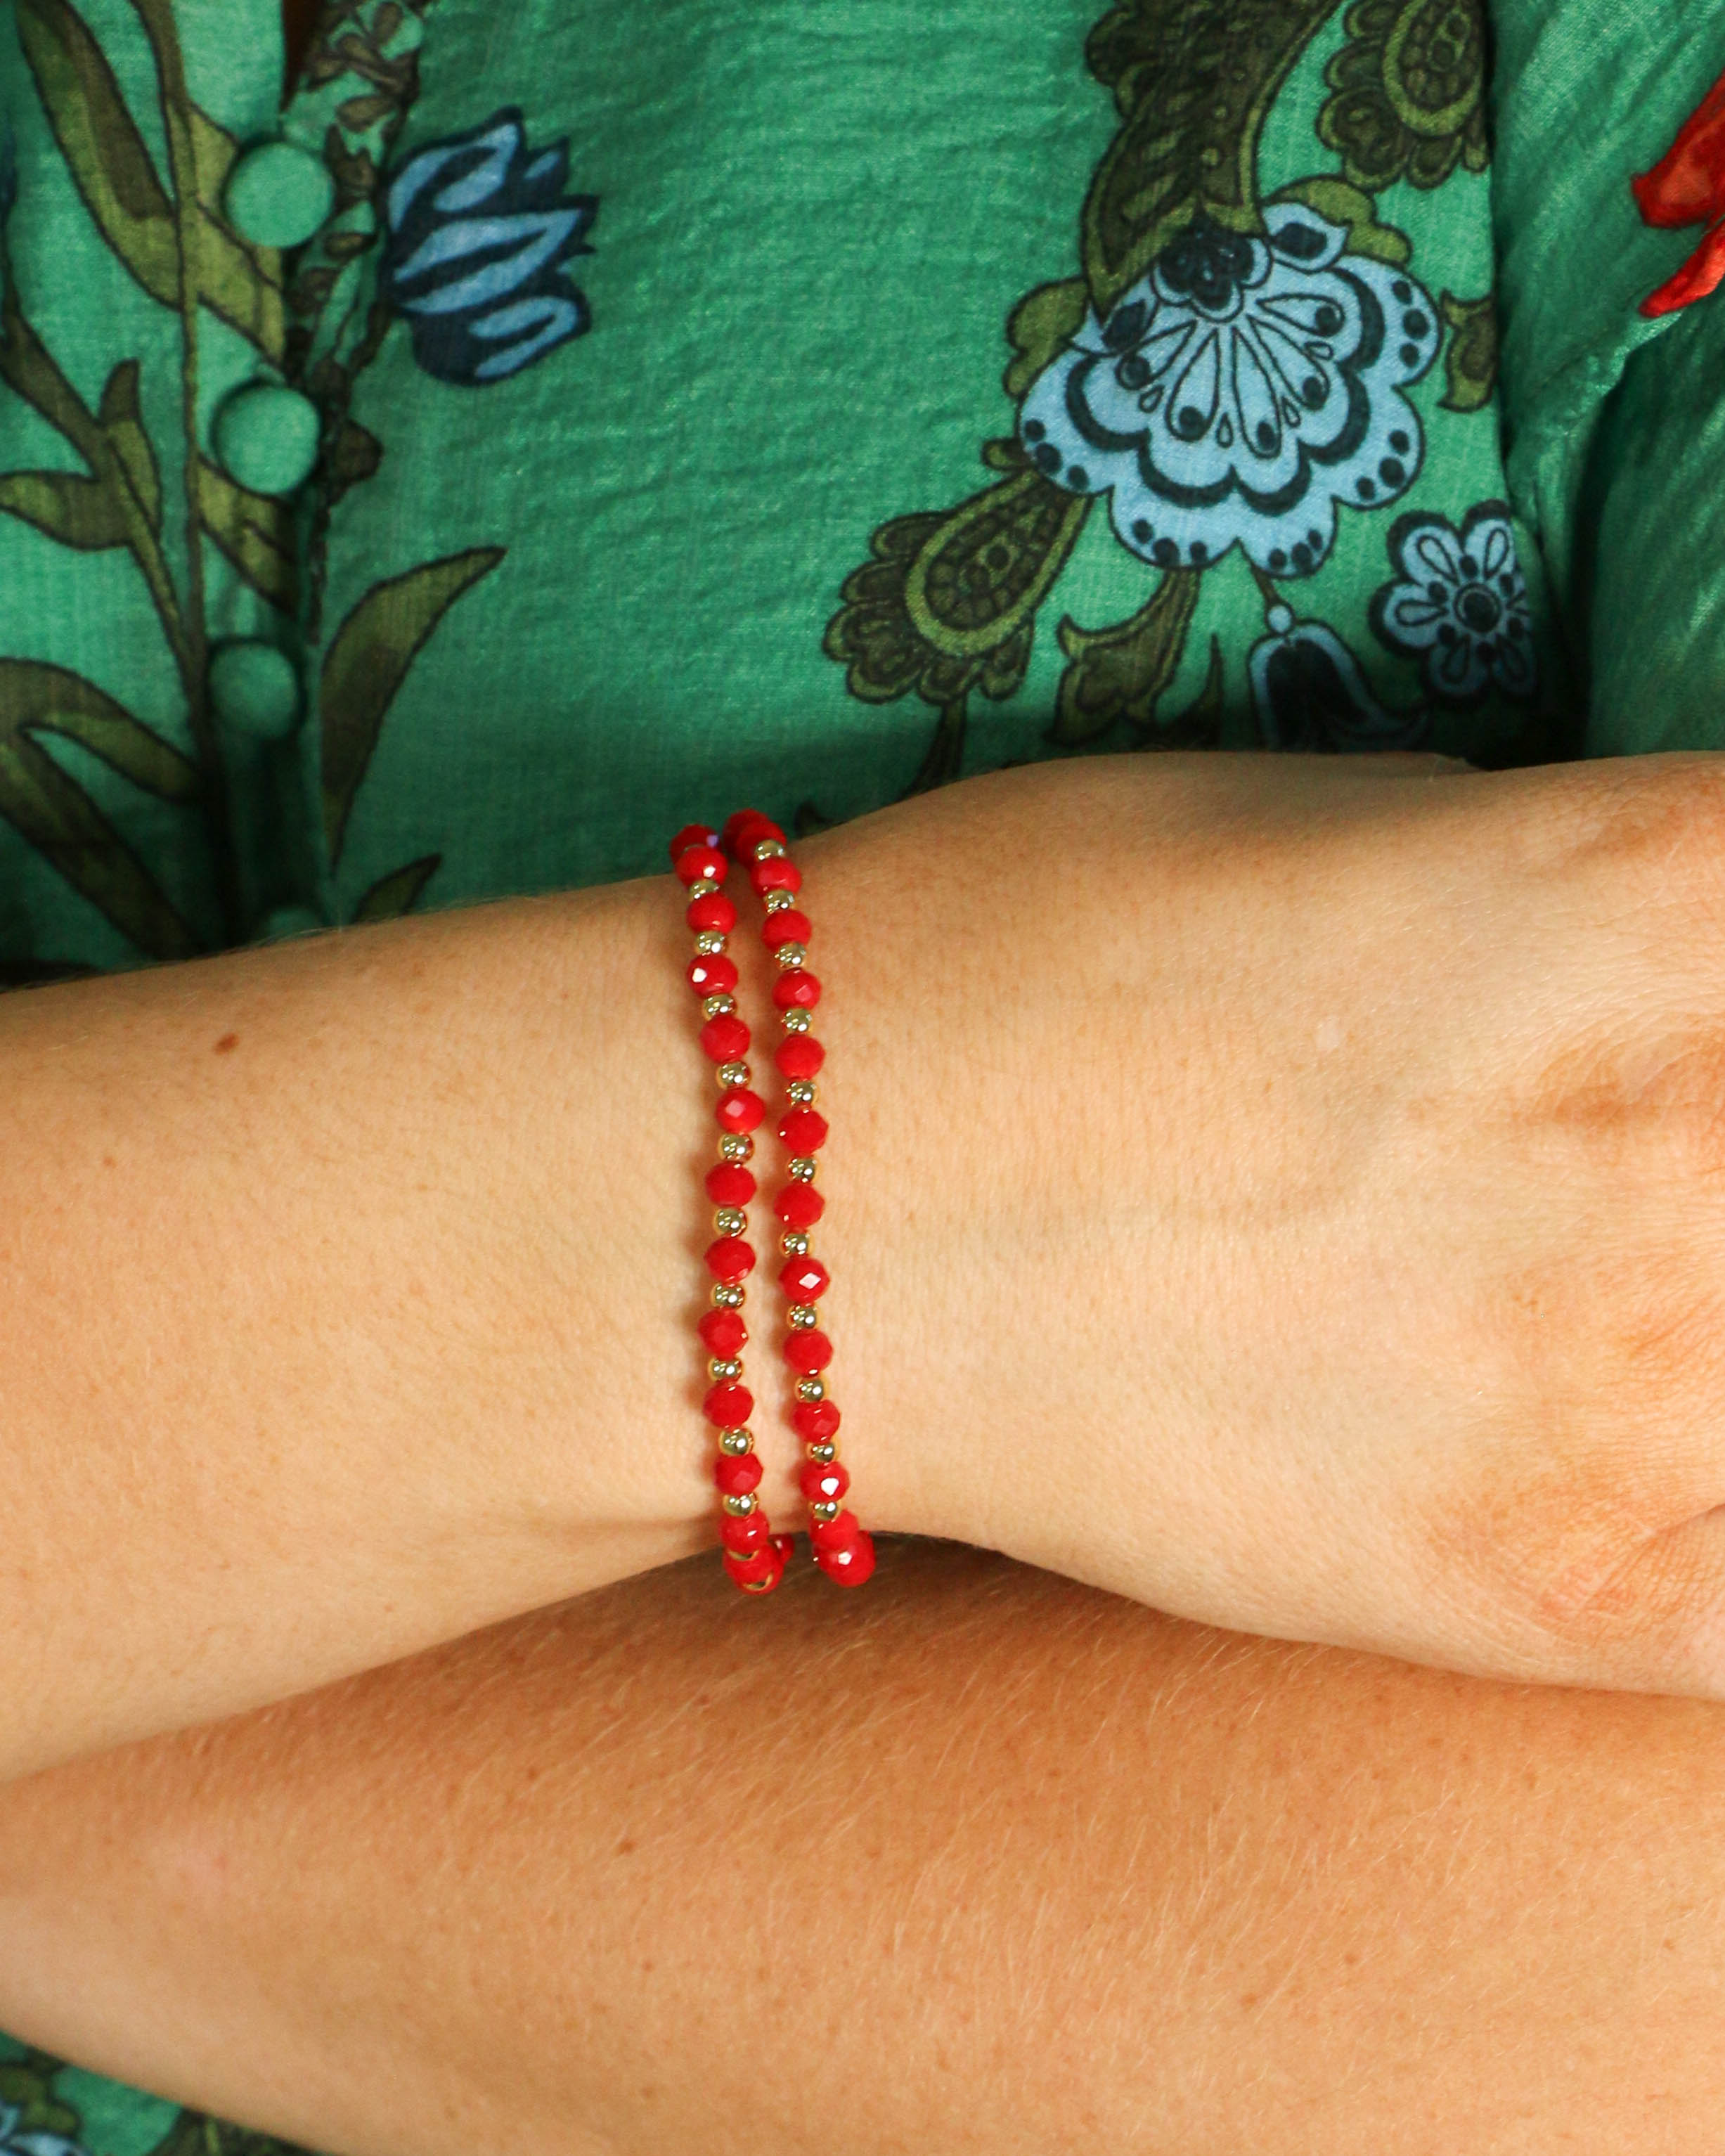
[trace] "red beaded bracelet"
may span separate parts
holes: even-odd
[[[814,1082],[826,1053],[810,1029],[821,986],[804,965],[812,926],[797,904],[802,881],[781,829],[756,810],[734,814],[719,833],[702,825],[686,826],[670,844],[675,872],[688,891],[686,921],[696,934],[696,952],[687,978],[703,1001],[702,1048],[719,1068],[720,1163],[706,1178],[720,1236],[706,1254],[716,1285],[699,1329],[711,1356],[705,1413],[720,1430],[721,1455],[714,1471],[726,1512],[721,1526],[724,1568],[747,1592],[768,1594],[781,1581],[793,1538],[773,1535],[756,1496],[762,1473],[746,1421],[755,1403],[742,1383],[743,1281],[756,1259],[746,1236],[747,1205],[757,1187],[747,1165],[766,1106],[751,1089],[746,1055],[752,1036],[736,1009],[737,968],[724,949],[737,911],[723,890],[731,857],[744,867],[766,910],[762,938],[780,968],[773,997],[787,1036],[774,1055],[788,1094],[777,1132],[789,1152],[788,1178],[773,1206],[783,1227],[780,1282],[790,1302],[783,1358],[797,1376],[792,1420],[808,1455],[798,1481],[809,1507],[814,1562],[840,1584],[861,1584],[875,1569],[874,1542],[843,1503],[850,1478],[836,1458],[839,1411],[828,1398],[824,1373],[834,1353],[815,1306],[830,1282],[826,1269],[810,1254],[809,1232],[824,1211],[824,1199],[813,1186],[828,1124],[814,1108]]]

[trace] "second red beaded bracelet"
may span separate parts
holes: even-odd
[[[686,826],[670,844],[674,867],[687,891],[686,918],[697,939],[689,982],[703,1003],[702,1049],[719,1067],[720,1162],[706,1178],[719,1237],[706,1255],[716,1285],[699,1329],[710,1356],[705,1411],[721,1432],[715,1473],[725,1513],[721,1524],[724,1568],[745,1592],[769,1593],[782,1578],[793,1538],[773,1535],[757,1496],[762,1472],[746,1423],[754,1399],[740,1382],[747,1330],[741,1314],[756,1255],[746,1239],[747,1205],[758,1188],[748,1165],[766,1105],[751,1088],[750,1029],[737,1012],[737,969],[725,947],[738,916],[723,888],[732,860],[743,869],[765,909],[762,938],[779,970],[772,996],[785,1035],[773,1058],[785,1084],[785,1106],[776,1128],[788,1156],[786,1180],[773,1204],[781,1226],[779,1283],[788,1301],[783,1358],[795,1374],[792,1423],[806,1451],[798,1483],[808,1504],[814,1561],[840,1584],[862,1584],[875,1567],[873,1540],[844,1504],[850,1477],[836,1456],[840,1412],[829,1397],[825,1373],[834,1353],[817,1306],[830,1282],[826,1269],[810,1250],[810,1231],[825,1210],[814,1179],[829,1127],[814,1104],[825,1050],[811,1029],[822,987],[805,965],[812,925],[798,902],[803,882],[782,829],[757,810],[741,810],[719,829]]]

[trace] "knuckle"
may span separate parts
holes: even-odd
[[[1491,1303],[1491,1407],[1424,1507],[1421,1558],[1434,1591],[1502,1643],[1504,1664],[1536,1678],[1564,1675],[1656,1688],[1718,1605],[1725,1540],[1697,1547],[1684,1537],[1725,1501],[1725,1463],[1711,1439],[1725,1402],[1725,1299],[1697,1291],[1692,1262],[1634,1252],[1532,1269],[1503,1283]]]

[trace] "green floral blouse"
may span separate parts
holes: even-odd
[[[17,983],[173,959],[312,928],[658,870],[670,830],[750,800],[803,834],[966,774],[1055,755],[1174,747],[1342,752],[1430,747],[1494,767],[1580,753],[1591,663],[1571,566],[1591,429],[1645,325],[1633,307],[1694,245],[1638,218],[1628,177],[1657,158],[1725,54],[1692,9],[1666,38],[1635,120],[1594,156],[1599,200],[1558,248],[1550,236],[1551,144],[1586,137],[1539,68],[1616,67],[1589,0],[1504,6],[1521,102],[1493,110],[1482,0],[331,0],[285,105],[279,0],[0,0],[0,979]],[[0,2039],[0,2156],[156,2156],[261,2138]],[[1586,382],[1549,362],[1581,295],[1603,321]],[[1493,177],[1497,134],[1519,162],[1527,216]],[[1521,265],[1500,341],[1498,263]]]

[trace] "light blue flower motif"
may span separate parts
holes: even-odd
[[[1076,335],[1032,384],[1020,410],[1019,434],[1029,461],[1055,485],[1077,495],[1107,496],[1116,537],[1142,561],[1165,570],[1213,566],[1237,546],[1259,570],[1277,580],[1309,578],[1330,557],[1342,509],[1375,512],[1398,500],[1416,483],[1425,455],[1422,423],[1406,392],[1428,372],[1442,343],[1442,316],[1409,273],[1349,249],[1350,229],[1291,199],[1266,208],[1262,237],[1234,234],[1201,217],[1175,238],[1104,317],[1091,308]]]
[[[80,2143],[60,2135],[40,2130],[16,2131],[22,2112],[18,2106],[0,2102],[0,2156],[90,2156]]]
[[[1447,704],[1475,705],[1493,688],[1512,698],[1526,700],[1538,693],[1538,673],[1525,576],[1518,559],[1511,511],[1507,502],[1492,500],[1471,510],[1460,529],[1440,516],[1409,515],[1399,521],[1389,535],[1389,549],[1396,578],[1374,596],[1370,613],[1374,632],[1387,649],[1421,662],[1429,691]]]
[[[476,387],[511,377],[590,327],[590,311],[563,268],[573,256],[592,251],[583,242],[599,206],[593,196],[562,197],[569,162],[567,141],[531,152],[519,108],[506,108],[475,130],[436,142],[416,155],[392,178],[386,200],[387,238],[379,275],[382,295],[409,323],[415,358],[425,370],[444,382]]]

